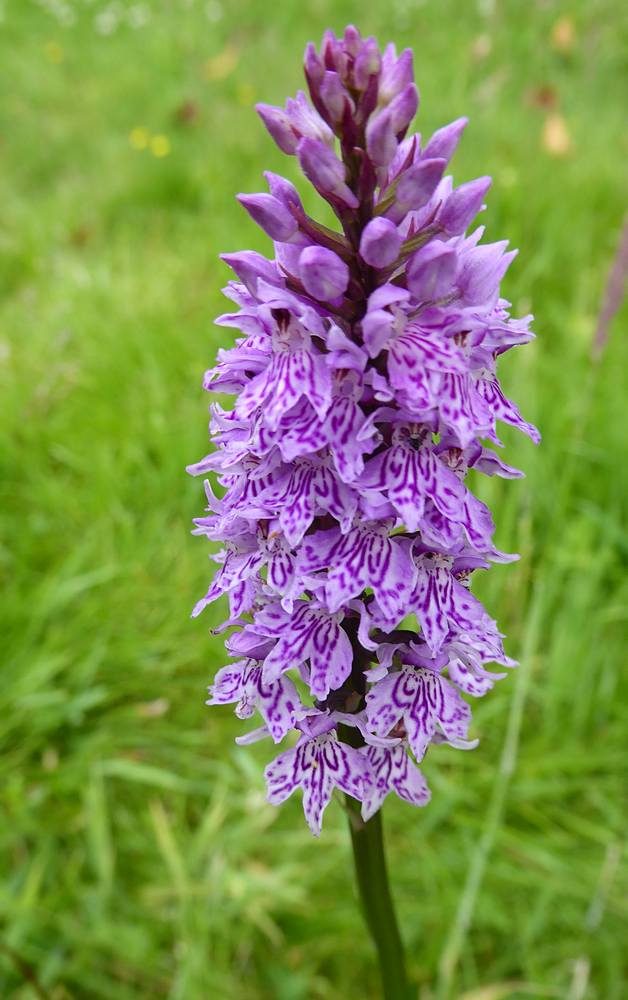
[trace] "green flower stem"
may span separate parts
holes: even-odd
[[[384,1000],[409,1000],[410,994],[406,973],[403,947],[389,886],[384,847],[381,810],[365,823],[360,817],[360,803],[349,796],[345,796],[348,813],[357,883],[364,916],[377,951],[383,989]],[[359,741],[357,731],[343,726],[343,739],[354,744]]]

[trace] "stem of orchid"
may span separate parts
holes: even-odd
[[[365,823],[360,816],[360,804],[354,799],[347,796],[346,801],[349,812],[349,821],[357,883],[364,915],[377,951],[383,989],[384,1000],[409,1000],[409,989],[406,975],[404,952],[388,881],[384,847],[381,810]]]
[[[382,982],[384,1000],[409,1000],[410,993],[406,974],[404,950],[389,885],[384,845],[381,809],[366,822],[361,818],[359,802],[350,796],[345,796],[349,822],[357,884],[363,913],[377,952]],[[342,724],[339,728],[339,734],[344,742],[357,746],[363,745],[363,740],[357,729]]]

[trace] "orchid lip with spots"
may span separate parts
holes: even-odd
[[[283,108],[258,105],[260,118],[283,153],[296,157],[306,178],[336,213],[337,229],[330,229],[307,215],[291,182],[267,171],[268,192],[238,196],[244,208],[274,243],[272,259],[250,251],[223,255],[235,275],[224,292],[237,308],[217,321],[240,332],[205,375],[205,389],[236,395],[232,410],[212,404],[210,430],[214,450],[188,471],[212,475],[206,515],[196,520],[195,532],[223,544],[220,569],[193,614],[226,594],[230,603],[228,651],[235,661],[219,670],[210,688],[209,704],[234,704],[241,719],[260,713],[261,725],[237,741],[294,739],[265,769],[269,801],[277,805],[301,788],[306,821],[316,836],[335,788],[361,803],[364,822],[374,816],[390,793],[413,805],[425,806],[431,796],[419,766],[432,746],[474,747],[469,698],[482,697],[504,673],[486,669],[491,662],[511,668],[497,625],[470,590],[473,572],[514,558],[494,548],[492,514],[468,487],[468,472],[514,478],[523,475],[498,458],[497,421],[508,423],[538,442],[539,434],[501,390],[496,371],[499,355],[530,341],[529,318],[513,318],[498,286],[515,255],[504,242],[482,243],[484,229],[473,225],[491,183],[486,177],[456,187],[446,169],[467,123],[460,118],[425,140],[408,130],[419,104],[410,49],[398,54],[349,27],[341,38],[327,31],[319,51],[308,44],[304,69],[310,98],[301,92]]]

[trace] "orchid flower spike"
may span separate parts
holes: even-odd
[[[234,274],[225,292],[236,308],[216,321],[239,331],[235,345],[221,349],[203,384],[209,391],[234,395],[233,408],[211,407],[212,452],[188,471],[212,477],[206,514],[195,521],[194,532],[222,545],[219,570],[193,613],[226,594],[229,604],[227,651],[234,661],[218,671],[211,685],[208,705],[233,704],[239,719],[260,715],[260,726],[242,739],[292,740],[266,768],[269,801],[278,805],[301,788],[306,821],[317,836],[334,788],[358,800],[367,821],[390,793],[421,807],[431,797],[419,765],[431,748],[447,743],[459,749],[474,747],[468,698],[483,697],[504,673],[490,671],[486,665],[515,666],[503,649],[501,632],[470,588],[474,571],[513,559],[494,548],[492,512],[468,488],[468,471],[511,478],[522,475],[496,457],[498,420],[514,426],[538,443],[539,434],[501,390],[496,369],[500,354],[531,339],[530,318],[513,319],[498,287],[514,256],[503,242],[481,244],[482,228],[471,229],[491,183],[486,176],[457,187],[445,173],[467,119],[439,129],[426,144],[408,130],[419,103],[409,51],[398,55],[349,27],[341,39],[327,32],[320,53],[310,44],[304,57],[308,90],[281,108],[259,105],[260,118],[281,150],[296,157],[306,178],[330,205],[338,220],[337,232],[309,218],[291,182],[267,173],[270,192],[240,195],[241,204],[273,242],[272,259],[247,251],[224,257]]]

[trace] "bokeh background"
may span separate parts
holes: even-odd
[[[518,565],[494,569],[476,586],[508,635],[508,649],[522,665],[475,709],[474,733],[482,742],[472,755],[441,747],[424,762],[434,801],[420,814],[395,801],[385,807],[392,878],[418,998],[620,1000],[628,995],[626,822],[628,725],[626,534],[628,306],[622,305],[593,353],[600,312],[628,206],[628,19],[621,0],[312,1],[264,0],[0,0],[0,282],[2,677],[0,688],[0,997],[15,999],[323,1000],[378,997],[377,974],[356,902],[345,818],[332,802],[320,842],[308,835],[297,798],[278,811],[265,804],[262,771],[272,747],[235,748],[231,711],[204,708],[204,688],[223,659],[220,641],[208,635],[222,608],[190,623],[189,611],[213,572],[204,542],[189,536],[190,520],[203,506],[201,485],[182,470],[206,451],[207,402],[200,376],[229,332],[212,327],[227,273],[216,254],[247,247],[270,249],[234,200],[235,192],[260,190],[266,167],[297,177],[295,163],[278,153],[252,109],[256,99],[278,104],[300,86],[304,42],[352,21],[381,40],[414,47],[422,103],[418,126],[424,134],[464,113],[472,120],[453,164],[457,182],[488,172],[495,178],[486,219],[489,238],[507,237],[522,250],[504,285],[517,313],[535,312],[538,341],[502,362],[505,386],[545,435],[539,450],[506,428],[507,460],[528,472],[524,482],[484,482],[482,495],[496,507],[499,547],[524,554]]]

